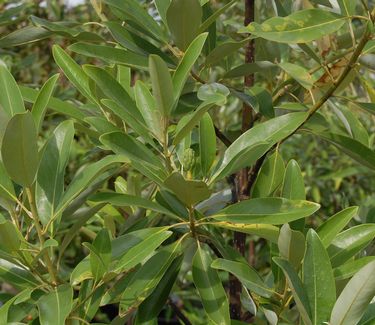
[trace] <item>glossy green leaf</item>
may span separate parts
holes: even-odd
[[[105,61],[111,63],[121,64],[127,66],[138,69],[146,69],[148,65],[148,60],[144,55],[140,55],[120,48],[116,48],[108,46],[100,45],[85,43],[76,43],[68,47],[70,50],[76,53],[91,57],[97,58]]]
[[[17,84],[12,75],[8,70],[4,63],[0,62],[0,91],[2,95],[0,97],[0,108],[4,111],[5,115],[9,118],[13,116],[18,113],[24,113],[25,109],[21,93]]]
[[[200,164],[202,172],[204,176],[208,176],[208,174],[215,160],[216,156],[216,137],[214,125],[210,115],[206,112],[203,116],[200,122],[199,127],[199,152]]]
[[[167,26],[167,11],[169,6],[171,2],[171,0],[155,0],[155,5],[161,18],[165,25],[166,24]]]
[[[280,67],[289,75],[294,79],[303,87],[308,90],[309,90],[313,87],[314,81],[308,70],[298,65],[286,62],[284,63],[280,63],[279,66]]]
[[[73,307],[73,290],[71,286],[65,284],[54,288],[51,292],[46,294],[39,299],[37,303],[39,311],[39,319],[41,325],[65,325],[65,322],[71,311]]]
[[[340,7],[341,13],[341,14],[347,16],[351,16],[355,14],[355,11],[357,3],[355,1],[347,0],[339,0],[337,1]]]
[[[250,166],[270,148],[276,143],[294,132],[303,122],[307,117],[306,113],[301,112],[297,113],[291,113],[278,117],[257,125],[242,135],[228,147],[224,154],[224,156],[218,169],[212,179],[220,179],[247,166]]]
[[[333,267],[337,267],[345,262],[364,248],[374,239],[375,235],[375,224],[362,224],[357,226],[352,227],[344,231],[337,235],[328,248],[328,252],[330,256],[332,265]]]
[[[312,317],[312,323],[317,325],[328,321],[330,316],[331,311],[336,300],[336,293],[335,282],[332,269],[327,251],[324,247],[322,242],[317,234],[314,230],[310,229],[307,235],[307,243],[306,254],[303,263],[303,281],[306,288],[308,298]]]
[[[37,131],[39,132],[41,128],[42,122],[44,118],[45,114],[57,80],[59,78],[59,74],[55,74],[55,75],[48,79],[41,89],[40,90],[32,108],[32,113],[36,127]]]
[[[351,219],[357,215],[358,211],[358,207],[349,207],[337,213],[325,221],[317,230],[317,232],[323,243],[325,247],[328,247],[341,230],[343,230],[348,223],[349,223]]]
[[[280,234],[278,240],[278,247],[280,254],[280,256],[289,261],[292,266],[298,271],[300,267],[300,265],[305,253],[305,238],[303,233],[291,229],[289,224],[284,224],[280,230]]]
[[[89,85],[89,79],[88,77],[77,63],[58,45],[54,45],[52,49],[52,53],[55,61],[61,69],[72,84],[87,98],[95,102],[91,93]]]
[[[254,22],[240,30],[240,32],[248,33],[272,41],[284,43],[305,43],[310,42],[337,31],[342,27],[345,22],[344,17],[326,10],[318,9],[305,9],[293,13],[286,17],[273,17],[260,24]]]
[[[172,0],[170,5],[167,10],[166,16],[167,22],[169,29],[172,34],[173,39],[176,45],[184,52],[197,35],[202,19],[202,15],[203,15],[201,6],[199,0]]]
[[[63,121],[54,131],[52,135],[47,142],[43,152],[37,177],[36,194],[37,207],[40,219],[45,226],[52,216],[62,197],[64,188],[64,179],[65,169],[68,163],[71,147],[73,143],[74,131],[74,127],[72,121]]]
[[[146,262],[135,274],[131,279],[121,297],[120,304],[120,315],[126,315],[139,305],[149,296],[160,281],[172,263],[179,254],[181,249],[181,242],[179,241],[161,249]]]
[[[236,67],[230,70],[225,74],[223,78],[230,79],[235,78],[242,77],[255,73],[261,72],[270,71],[274,72],[278,67],[278,66],[271,62],[267,61],[255,61],[257,62],[243,64]]]
[[[300,200],[291,200],[280,198],[258,198],[256,199],[249,199],[232,205],[216,213],[210,217],[216,220],[234,223],[257,224],[255,223],[264,224],[282,224],[312,215],[315,212],[320,208],[320,205],[312,202]]]
[[[3,259],[0,259],[0,279],[6,282],[21,288],[34,287],[40,284],[39,282],[33,275],[30,271],[25,268],[19,266]]]
[[[164,183],[166,187],[170,190],[184,203],[188,206],[192,206],[199,202],[204,200],[210,197],[211,193],[206,183],[202,181],[190,180],[186,180],[179,172],[175,172],[166,179]]]
[[[0,250],[1,250],[10,254],[15,253],[20,249],[22,241],[24,241],[22,234],[19,231],[12,222],[9,221],[2,218],[1,217],[0,224]]]
[[[77,285],[81,283],[85,280],[94,278],[93,277],[93,275],[91,271],[90,259],[89,258],[85,258],[75,266],[70,275],[70,281],[71,285]]]
[[[174,74],[173,74],[174,100],[177,101],[182,93],[183,88],[190,73],[202,50],[208,35],[207,33],[203,33],[196,37],[192,42],[187,49]]]
[[[40,27],[30,26],[26,26],[26,27],[18,29],[6,35],[0,39],[0,47],[5,48],[22,45],[42,40],[51,36],[53,33]]]
[[[116,264],[113,271],[117,273],[129,270],[134,267],[139,263],[143,262],[146,259],[151,256],[154,251],[168,238],[172,235],[172,232],[165,229],[153,234],[148,237],[138,244],[130,248],[120,259]]]
[[[214,66],[219,64],[222,60],[228,56],[233,54],[241,48],[245,46],[249,41],[249,38],[246,39],[239,42],[233,41],[231,41],[225,42],[219,45],[213,50],[212,50],[206,58],[205,65],[208,66]]]
[[[2,162],[1,160],[0,163],[0,197],[4,199],[12,201],[16,196],[13,184],[6,171]]]
[[[210,320],[217,324],[230,325],[229,305],[226,293],[216,270],[211,267],[212,260],[206,246],[200,246],[199,244],[197,251],[194,256],[192,264],[192,272],[194,284],[198,291],[202,301],[203,306]]]
[[[9,121],[4,134],[1,149],[1,153],[5,169],[14,182],[24,186],[31,186],[35,179],[38,168],[39,161],[38,156],[37,133],[34,121],[31,113],[29,112],[15,114]]]
[[[197,109],[193,112],[186,115],[179,121],[176,127],[176,132],[175,136],[173,140],[173,144],[176,145],[182,141],[200,121],[204,115],[208,110],[216,105],[221,101],[225,99],[223,96],[215,96],[199,105]]]
[[[128,111],[131,116],[139,122],[144,122],[141,114],[137,108],[135,103],[122,86],[117,82],[115,78],[110,75],[107,71],[101,68],[94,66],[89,65],[85,65],[83,68],[84,72],[92,79],[94,80],[104,94],[114,101],[124,109]]]
[[[248,289],[260,296],[265,297],[271,297],[274,293],[270,287],[268,287],[259,274],[251,267],[243,262],[233,261],[219,258],[213,261],[211,265],[212,268],[222,270],[231,273],[240,280],[241,283]]]
[[[111,261],[112,252],[109,232],[107,229],[103,229],[98,232],[92,244],[92,245],[95,250],[90,252],[90,263],[91,271],[94,277],[95,281],[101,280],[103,276],[108,270],[109,265]]]
[[[153,95],[154,95],[157,105],[158,110],[159,110],[161,115],[165,117],[169,116],[173,108],[174,100],[173,94],[174,90],[171,76],[167,66],[165,62],[159,56],[155,55],[150,55],[149,60],[149,67],[152,84]]]
[[[347,279],[351,277],[366,265],[371,262],[375,260],[375,256],[366,256],[358,259],[352,260],[350,260],[344,264],[339,266],[333,270],[334,276],[336,281]]]
[[[173,261],[158,284],[153,291],[149,297],[142,302],[138,309],[137,320],[144,324],[149,321],[157,317],[165,305],[169,295],[174,285],[180,269],[183,258],[183,256],[181,255]]]
[[[276,264],[281,268],[288,282],[288,284],[293,293],[293,297],[296,303],[298,310],[305,325],[312,325],[311,317],[311,313],[310,308],[309,301],[306,290],[301,281],[297,273],[292,266],[287,260],[280,258],[274,257],[273,259]]]
[[[369,304],[375,295],[375,277],[373,276],[375,271],[375,261],[369,263],[356,273],[353,277],[347,284],[337,300],[333,308],[330,321],[330,325],[348,325],[357,324],[361,318]]]
[[[252,192],[251,197],[256,198],[272,196],[275,191],[282,182],[283,180],[285,168],[284,161],[277,149],[273,154],[267,157],[260,170],[257,177],[255,182],[252,188]]]

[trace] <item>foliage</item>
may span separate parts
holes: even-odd
[[[375,228],[371,203],[365,201],[367,192],[371,193],[375,163],[371,120],[375,110],[374,78],[374,31],[375,11],[373,1],[294,1],[271,1],[273,6],[257,3],[257,21],[242,27],[244,7],[241,1],[157,0],[153,1],[119,0],[93,0],[89,3],[66,11],[60,9],[58,1],[46,1],[46,10],[41,3],[1,3],[0,26],[7,31],[0,39],[1,56],[0,69],[0,277],[3,283],[0,312],[0,324],[153,324],[174,319],[186,324],[248,324],[370,324],[375,318],[372,300],[375,296],[373,244]],[[58,70],[66,79],[57,74],[35,77],[40,89],[30,85],[29,70],[17,68],[16,62],[35,48],[48,57],[47,75]],[[249,253],[244,253],[237,240],[246,235]],[[46,43],[55,43],[50,52],[42,48]],[[25,12],[30,22],[25,27]]]

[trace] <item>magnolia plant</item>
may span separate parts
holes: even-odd
[[[374,31],[375,12],[372,1],[272,1],[273,11],[251,0],[241,1],[157,0],[153,1],[119,0],[91,0],[98,18],[95,22],[49,21],[32,15],[31,25],[3,37],[0,44],[9,48],[49,37],[65,40],[52,48],[53,60],[79,94],[68,101],[52,96],[60,74],[53,75],[39,90],[17,83],[4,63],[0,65],[0,206],[0,277],[4,284],[0,310],[0,324],[157,324],[161,316],[187,324],[325,324],[336,325],[373,324],[375,316],[372,300],[375,295],[375,258],[367,248],[375,236],[375,224],[358,222],[358,206],[342,206],[331,216],[319,214],[320,204],[307,200],[303,169],[295,156],[283,154],[283,148],[310,141],[312,135],[330,144],[368,170],[375,169],[375,153],[363,118],[375,112],[373,80],[375,42]],[[86,138],[95,157],[70,173],[71,152],[79,138]],[[51,119],[47,111],[64,117],[52,131],[45,130]],[[268,252],[266,262],[261,268],[253,261],[264,249]],[[259,20],[254,21],[254,11],[259,13]],[[245,18],[245,28],[238,22]],[[79,251],[71,255],[72,247]]]

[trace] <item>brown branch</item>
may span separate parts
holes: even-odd
[[[181,321],[183,324],[188,325],[192,325],[192,324],[189,320],[183,313],[177,305],[169,299],[168,302],[168,303],[175,314]]]
[[[219,138],[220,141],[227,147],[229,147],[232,143],[232,141],[227,138],[216,126],[214,126],[215,130],[216,137]]]

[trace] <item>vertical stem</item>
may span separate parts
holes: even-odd
[[[195,238],[196,237],[195,226],[195,222],[194,209],[193,207],[189,207],[189,215],[190,229],[192,236],[193,237]]]
[[[25,188],[27,197],[30,205],[31,212],[33,217],[35,228],[36,229],[40,244],[41,244],[41,249],[43,249],[44,241],[45,243],[44,239],[42,229],[40,225],[40,222],[34,198],[34,194],[31,188]],[[46,265],[51,278],[51,280],[53,284],[57,284],[56,277],[52,263],[52,262],[46,249],[44,252],[44,261]]]
[[[241,283],[235,278],[231,276],[230,285],[230,305],[231,317],[232,319],[241,320],[242,315],[241,308],[240,296],[242,288]],[[240,201],[248,198],[251,185],[249,182],[249,172],[248,168],[244,168],[236,176],[237,180],[235,183],[235,189],[237,201]],[[243,134],[252,127],[254,123],[254,113],[252,109],[248,104],[244,103],[242,110],[242,126],[241,130]],[[244,24],[245,26],[254,21],[255,13],[255,0],[245,0],[245,13]],[[246,235],[243,233],[235,232],[234,235],[233,245],[243,256],[245,255]],[[246,45],[245,54],[245,63],[250,63],[254,62],[255,56],[254,40],[250,40]],[[244,77],[244,89],[248,88],[254,85],[254,75],[251,74]],[[254,244],[250,243],[251,247]]]

